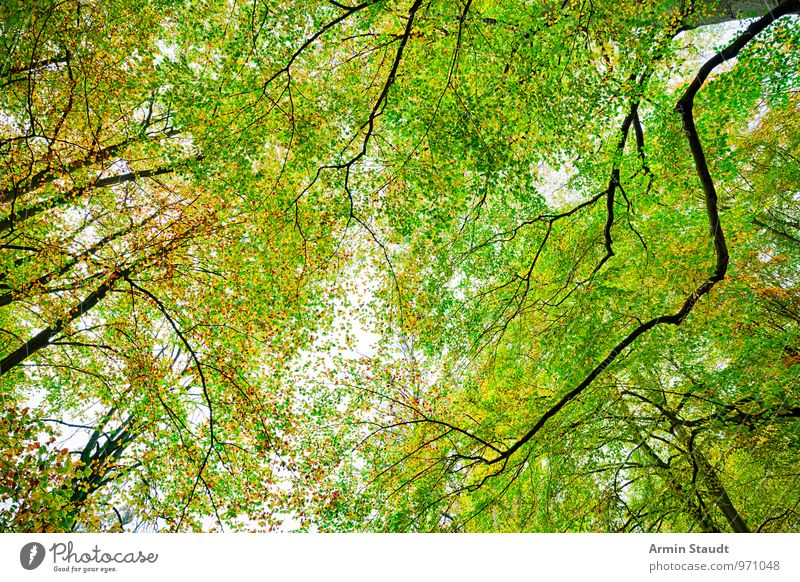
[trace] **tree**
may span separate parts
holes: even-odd
[[[9,530],[271,528],[288,515],[322,529],[562,531],[786,531],[798,527],[796,472],[800,400],[797,390],[798,352],[797,77],[800,4],[694,1],[505,3],[486,0],[290,4],[162,2],[113,6],[77,0],[4,7],[0,139],[4,164],[0,309],[4,471],[2,527]],[[358,331],[381,337],[368,355],[354,354]]]
[[[260,512],[253,506],[274,493],[253,488],[253,478],[267,485],[271,469],[291,470],[292,462],[280,455],[293,430],[288,387],[280,385],[281,363],[309,341],[320,320],[321,290],[304,271],[318,268],[312,253],[314,242],[303,245],[300,234],[276,224],[274,206],[246,198],[264,184],[252,178],[245,189],[231,190],[239,177],[232,172],[246,153],[211,158],[194,145],[184,123],[192,123],[191,110],[179,121],[168,81],[180,75],[156,48],[170,14],[168,5],[117,6],[67,1],[46,6],[10,6],[4,17],[5,60],[3,107],[4,191],[2,326],[3,406],[14,411],[30,400],[40,401],[36,415],[17,416],[20,435],[34,435],[45,424],[53,435],[77,428],[84,436],[70,439],[72,454],[58,472],[46,470],[50,462],[27,454],[12,474],[53,473],[30,490],[13,479],[2,492],[12,501],[3,522],[6,529],[92,529],[123,526],[117,504],[148,527],[200,527],[198,519],[243,506],[268,528],[275,503]],[[24,445],[15,438],[3,445],[8,451]],[[230,184],[216,174],[229,172]]]

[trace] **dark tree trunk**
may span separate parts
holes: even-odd
[[[711,14],[704,14],[692,16],[686,19],[685,24],[687,28],[695,28],[707,25],[733,21],[764,16],[770,10],[781,4],[779,0],[718,0]]]

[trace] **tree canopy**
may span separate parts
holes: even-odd
[[[800,515],[800,1],[694,0],[531,0],[370,0],[354,2],[21,0],[0,6],[0,531],[192,531],[196,530],[463,531],[798,531]]]

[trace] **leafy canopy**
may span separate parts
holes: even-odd
[[[68,0],[63,2],[6,2],[0,10],[0,235],[0,527],[3,531],[292,529],[408,531],[795,531],[798,527],[800,308],[800,125],[800,4],[723,0],[615,2],[497,1],[240,2]]]

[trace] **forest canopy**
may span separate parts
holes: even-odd
[[[195,1],[11,0],[0,13],[0,531],[226,531],[777,532],[800,528],[800,0],[535,0]]]

